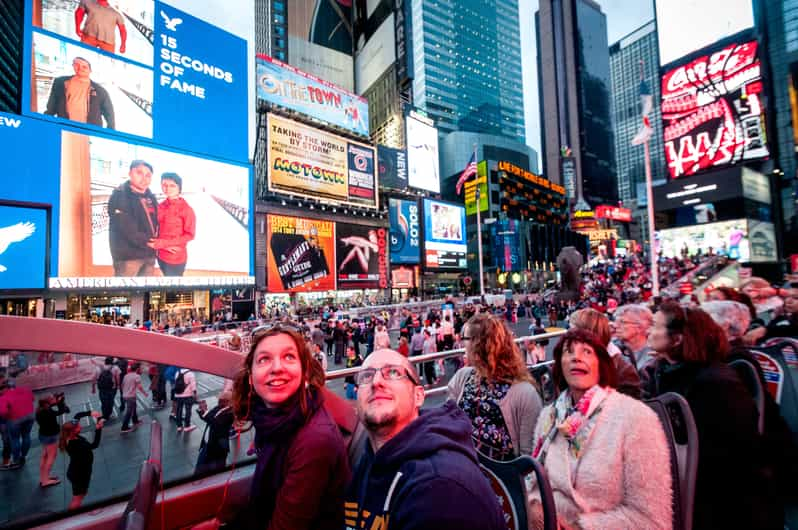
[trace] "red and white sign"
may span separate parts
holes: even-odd
[[[616,206],[606,205],[600,205],[595,208],[595,217],[599,219],[603,218],[623,222],[631,222],[631,209]]]
[[[680,283],[679,288],[680,294],[687,295],[689,295],[693,293],[693,284],[687,281]]]
[[[670,70],[661,78],[662,114],[664,129],[665,152],[671,178],[689,176],[700,171],[768,157],[769,153],[766,140],[764,107],[760,95],[762,91],[761,68],[757,54],[758,42],[751,41],[743,43],[734,43]]]
[[[768,391],[776,402],[780,403],[781,396],[784,379],[784,373],[777,361],[767,354],[757,351],[752,351],[751,353],[762,369]]]

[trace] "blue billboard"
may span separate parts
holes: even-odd
[[[424,264],[427,269],[463,269],[467,268],[466,256],[467,252],[466,227],[466,216],[464,206],[447,203],[429,199],[423,199],[424,217],[424,251],[425,257]]]
[[[518,271],[524,269],[521,262],[520,222],[516,220],[504,218],[491,225],[491,230],[492,254],[493,258],[492,263],[493,267],[500,269],[505,272]]]
[[[72,125],[129,137],[141,138],[183,150],[243,162],[249,159],[248,125],[249,83],[246,40],[160,1],[138,0],[119,6],[87,1],[71,3],[52,0],[28,0],[23,71],[31,74],[23,76],[23,114],[55,120],[68,120]]]
[[[389,203],[390,233],[390,263],[395,264],[418,264],[420,260],[420,214],[417,202],[390,198]]]
[[[48,213],[46,208],[37,208],[0,203],[0,290],[15,289],[43,289],[46,284],[46,261],[48,237]]]
[[[202,157],[106,135],[88,135],[88,131],[33,118],[0,113],[0,145],[4,146],[6,174],[14,176],[14,185],[5,186],[0,193],[2,200],[46,205],[51,208],[51,234],[49,270],[50,289],[227,286],[253,284],[251,166]],[[219,241],[225,241],[225,252],[219,252]]]
[[[368,100],[342,88],[293,67],[278,60],[265,55],[258,55],[256,68],[257,82],[257,98],[286,109],[293,110],[346,129],[363,136],[369,136]]]

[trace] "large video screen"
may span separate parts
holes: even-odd
[[[249,221],[250,211],[250,172],[248,168],[104,138],[88,136],[64,131],[61,144],[61,187],[59,278],[93,278],[97,277],[138,278],[169,277],[168,285],[213,284],[212,276],[248,276],[250,269]],[[163,285],[163,281],[152,281],[149,285]],[[220,253],[219,244],[224,241],[224,251]]]
[[[406,117],[406,141],[408,165],[408,182],[409,186],[429,191],[435,193],[440,193],[439,157],[437,129],[431,125],[413,117],[412,113]]]
[[[337,223],[336,229],[337,283],[339,290],[352,289],[382,289],[388,287],[388,270],[387,231],[384,227],[373,227],[343,223]]]
[[[681,256],[685,247],[691,256],[699,251],[706,253],[711,249],[717,254],[744,262],[764,262],[776,260],[776,242],[772,223],[750,222],[755,231],[749,231],[748,220],[740,220],[716,222],[662,230],[657,233],[657,242],[659,249],[665,257],[676,257]]]
[[[48,209],[27,207],[0,203],[0,290],[25,289],[42,289],[46,287],[46,265],[48,241]]]
[[[420,230],[420,213],[417,201],[402,200],[391,198],[389,202],[390,234],[390,260],[392,264],[418,264],[420,260],[421,235]]]
[[[374,148],[366,144],[349,140],[300,123],[292,120],[268,114],[268,181],[270,191],[289,193],[313,199],[327,199],[336,203],[377,208],[376,159]]]
[[[749,0],[655,0],[660,65],[665,65],[722,39],[754,26],[753,2]]]
[[[23,112],[68,121],[74,125],[148,139],[165,146],[242,162],[249,159],[250,102],[255,91],[249,85],[247,40],[194,16],[194,12],[205,11],[206,7],[188,3],[189,13],[158,0],[121,0],[110,3],[93,0],[31,0],[31,14],[26,23],[28,48],[24,56],[24,71],[31,73],[23,78]]]
[[[423,199],[425,233],[424,238],[425,266],[429,269],[463,269],[467,267],[466,259],[467,249],[465,207],[428,199]]]
[[[757,41],[730,44],[669,70],[662,76],[662,115],[664,130],[665,153],[670,177],[675,178],[692,175],[705,170],[722,168],[729,165],[768,157],[763,85]]]
[[[257,60],[257,90],[258,98],[268,102],[350,130],[355,133],[365,136],[369,135],[368,103],[366,99],[266,55],[258,55]]]
[[[335,222],[326,220],[317,220],[269,214],[267,218],[267,290],[271,293],[306,292],[336,290],[336,255]]]

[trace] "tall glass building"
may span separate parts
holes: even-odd
[[[540,7],[536,15],[536,34],[537,40],[544,175],[553,181],[570,187],[570,183],[563,182],[560,168],[562,152],[571,150],[575,169],[573,199],[585,199],[591,207],[603,203],[615,203],[618,199],[610,97],[611,83],[606,18],[599,5],[594,0],[540,0]]]
[[[631,141],[641,127],[640,83],[642,66],[643,77],[651,91],[654,104],[650,117],[653,132],[650,143],[652,179],[655,183],[666,179],[666,168],[664,156],[663,134],[659,101],[660,95],[658,47],[655,21],[652,20],[610,46],[610,64],[612,95],[611,99],[614,135],[615,157],[619,196],[622,201],[628,202],[635,198],[639,203],[646,200],[645,191],[644,147],[631,145]]]
[[[525,125],[523,111],[523,97],[518,0],[412,0],[413,91],[414,105],[423,109],[435,120],[436,127],[444,134],[454,131],[464,131],[505,136],[525,144]]]

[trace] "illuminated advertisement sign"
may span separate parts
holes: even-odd
[[[600,205],[595,207],[595,217],[598,219],[608,219],[623,222],[631,222],[631,209],[616,206],[606,205]]]
[[[299,112],[326,122],[349,130],[360,135],[369,136],[368,100],[266,55],[257,55],[257,92],[258,98],[281,107]]]
[[[334,290],[336,286],[335,259],[336,242],[335,237],[335,225],[333,221],[308,219],[268,214],[267,219],[267,291],[271,293],[301,292]]]
[[[0,145],[6,146],[5,167],[20,180],[14,185],[3,188],[3,199],[44,204],[51,206],[49,288],[54,289],[253,285],[251,254],[251,170],[249,166],[233,164],[82,133],[52,123],[31,118],[0,115]],[[224,241],[231,246],[219,253],[219,241]]]
[[[357,93],[363,94],[395,61],[394,17],[392,13],[384,20],[376,31],[368,39],[363,47],[357,53],[355,59],[355,85]]]
[[[377,208],[375,150],[369,145],[349,140],[269,113],[268,118],[268,181],[270,191],[289,193],[315,199],[324,198],[340,203]]]
[[[665,211],[687,206],[694,206],[742,197],[765,204],[771,204],[769,181],[766,176],[750,168],[738,166],[671,181],[661,186],[652,187],[655,211]]]
[[[354,91],[353,74],[353,62],[352,1],[304,0],[292,0],[283,3],[288,7],[287,17],[288,33],[288,62],[303,70],[351,91]]]
[[[509,162],[503,161],[498,161],[498,170],[506,172],[507,174],[516,176],[559,194],[565,195],[566,189],[562,186],[553,183],[549,180],[517,166]]]
[[[336,243],[338,289],[383,289],[388,287],[388,274],[387,229],[383,227],[372,227],[360,225],[337,223],[336,230],[337,234]]]
[[[54,0],[29,0],[31,17],[27,26],[23,71],[31,73],[23,78],[23,112],[69,122],[84,127],[148,139],[162,145],[243,162],[248,160],[249,146],[248,134],[250,99],[247,40],[217,27],[193,15],[194,10],[204,10],[189,3],[187,12],[160,1],[137,0],[108,4],[95,1],[65,2]]]
[[[699,251],[708,252],[710,248],[716,253],[742,262],[757,261],[774,261],[776,257],[775,235],[772,224],[750,221],[752,226],[756,229],[756,237],[755,241],[750,237],[749,220],[739,218],[739,220],[716,222],[662,230],[657,233],[659,249],[665,257],[679,257],[686,248],[691,255]]]
[[[660,64],[665,65],[693,52],[746,29],[754,27],[753,1],[749,0],[656,0],[656,21]]]
[[[406,118],[406,138],[408,165],[408,182],[411,187],[422,189],[436,193],[440,192],[438,137],[437,129],[432,125],[432,120],[427,119],[412,111]]]
[[[769,157],[765,127],[765,110],[761,95],[763,88],[757,41],[731,44],[669,70],[662,76],[662,117],[664,125],[665,154],[671,178],[688,176],[704,170],[715,169],[742,162]]]
[[[425,266],[429,269],[463,269],[467,268],[466,257],[467,249],[465,211],[465,207],[428,199],[423,200],[425,234],[424,241]]]
[[[487,178],[487,161],[480,161],[477,165],[477,178],[466,181],[464,185],[466,215],[475,215],[477,211],[476,193],[478,188],[480,193],[479,202],[479,206],[480,212],[486,212],[489,208],[489,202]]]
[[[390,260],[392,264],[418,264],[420,259],[420,214],[417,202],[390,198],[389,203],[390,233]]]
[[[493,246],[493,266],[500,269],[505,272],[519,270],[523,269],[519,253],[521,248],[520,237],[520,223],[516,220],[504,218],[490,225],[491,238]]]
[[[379,183],[381,187],[405,190],[408,184],[407,171],[407,156],[404,150],[391,148],[380,145],[377,147],[378,159],[378,165]]]
[[[35,208],[0,203],[0,290],[23,289],[43,289],[46,285],[46,265],[48,242],[48,211],[44,208]]]

